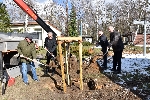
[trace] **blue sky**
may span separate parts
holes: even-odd
[[[45,0],[36,0],[39,2],[43,2],[47,0]],[[3,0],[0,0],[0,2],[3,2]]]
[[[113,2],[115,0],[106,0],[106,2]],[[39,2],[43,2],[47,0],[45,0],[36,0]],[[60,0],[60,1],[61,1],[62,0]]]
[[[43,2],[47,0],[45,0],[36,0],[39,2]],[[0,2],[3,2],[3,0],[0,0]]]
[[[47,0],[45,0],[36,0],[39,2],[43,2]],[[3,0],[0,0],[0,2],[3,2]]]
[[[43,2],[47,0],[37,0],[37,1],[42,3]],[[109,2],[115,1],[113,0],[106,0],[106,2],[110,1]],[[3,0],[0,0],[1,3]]]

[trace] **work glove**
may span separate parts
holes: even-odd
[[[23,58],[24,57],[22,53],[21,55],[19,56]]]
[[[34,62],[37,62],[37,60],[35,59],[31,60]]]
[[[54,56],[53,58],[52,56],[51,60],[55,60]]]
[[[44,49],[47,50],[46,46]]]

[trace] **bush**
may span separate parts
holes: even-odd
[[[91,46],[92,44],[91,43],[87,41],[83,41],[82,44],[84,46]],[[78,46],[80,44],[78,42],[74,42],[70,45],[74,46]]]
[[[82,45],[85,46],[91,46],[93,44],[89,43],[91,42],[86,41],[82,42]]]
[[[87,56],[91,55],[91,52],[89,52],[90,46],[83,46],[82,49],[82,56]],[[77,56],[79,56],[79,46],[71,46],[70,49],[71,53]]]

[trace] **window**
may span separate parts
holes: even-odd
[[[41,28],[37,28],[33,30],[36,32],[42,32],[42,29]]]

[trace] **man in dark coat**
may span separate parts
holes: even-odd
[[[105,70],[107,67],[107,54],[108,54],[107,50],[108,46],[108,42],[107,38],[103,33],[102,31],[99,31],[98,35],[99,33],[99,45],[101,45],[102,49],[101,51],[103,52],[103,59],[104,61],[102,65],[100,66],[103,66]]]
[[[39,81],[38,80],[35,67],[34,62],[36,62],[36,50],[35,45],[32,40],[32,37],[28,36],[26,37],[25,38],[25,39],[19,42],[18,47],[17,45],[17,50],[20,55],[20,57],[22,65],[23,83],[24,81],[25,85],[26,85],[30,84],[28,83],[27,70],[27,64],[28,64],[30,65],[33,76],[33,78],[35,81]],[[33,59],[33,61],[28,60],[27,58]]]
[[[124,47],[123,40],[122,42],[121,34],[116,31],[114,31],[114,27],[113,26],[109,26],[108,28],[110,33],[110,47],[111,45],[114,53],[113,60],[113,66],[112,71],[114,71],[114,73],[119,74],[117,73],[121,73],[121,62],[122,54]],[[117,63],[118,65],[117,69],[116,70]]]
[[[47,56],[47,60],[46,64],[49,65],[50,64],[50,60],[54,60],[54,57],[58,56],[57,55],[57,44],[56,37],[55,39],[52,32],[49,32],[47,35],[49,36],[45,38],[44,46],[47,51],[46,56]],[[49,67],[46,67],[46,71],[45,74],[47,74],[49,70]],[[56,69],[52,67],[52,73],[53,71],[52,76],[54,74],[55,70]]]

